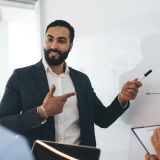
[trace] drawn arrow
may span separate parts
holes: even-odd
[[[160,93],[158,92],[147,92],[146,95],[160,95]]]

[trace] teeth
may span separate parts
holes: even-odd
[[[56,55],[58,53],[52,52],[51,53],[52,55]]]

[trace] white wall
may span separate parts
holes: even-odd
[[[69,56],[68,62],[70,66],[72,66],[85,72],[89,75],[93,86],[97,94],[105,105],[108,105],[119,92],[119,79],[122,74],[132,69],[142,61],[143,57],[141,54],[141,42],[143,38],[151,33],[160,33],[160,9],[159,11],[160,4],[159,0],[105,0],[83,0],[79,1],[71,0],[47,0],[45,1],[41,0],[39,1],[43,15],[41,15],[41,19],[43,22],[42,28],[44,29],[47,25],[47,24],[56,19],[63,19],[68,21],[75,27],[76,35],[73,48]],[[135,153],[131,147],[131,136],[130,125],[120,119],[107,129],[101,129],[96,127],[97,144],[102,151],[101,156],[101,160],[109,159],[110,160],[127,160],[136,159],[140,160],[144,158],[145,151],[138,142],[133,146],[137,148]],[[133,158],[133,152],[137,156]],[[135,77],[138,75],[135,71]],[[121,80],[121,84],[125,82]]]
[[[9,64],[8,53],[9,52],[8,49],[8,22],[4,20],[2,21],[1,19],[0,24],[0,38],[1,36],[0,41],[0,58],[1,56],[0,65],[1,80],[0,83],[0,96],[1,98],[3,91],[4,93],[4,84],[6,83],[8,76],[9,65],[7,64]]]
[[[36,20],[36,13],[34,9],[35,8],[24,8],[25,5],[23,5],[23,8],[8,6],[3,3],[3,6],[0,1],[0,58],[1,56],[0,63],[0,71],[1,75],[0,82],[0,100],[2,96],[5,88],[5,86],[9,77],[15,68],[23,67],[37,62],[40,59],[41,55],[39,51],[39,38],[37,33]]]

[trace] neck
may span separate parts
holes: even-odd
[[[62,73],[64,73],[66,64],[65,63],[64,61],[63,63],[62,63],[59,65],[55,66],[51,66],[52,72],[53,72],[58,75]]]

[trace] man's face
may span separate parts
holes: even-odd
[[[57,27],[53,27],[49,28],[46,34],[44,48],[44,52],[45,58],[47,62],[50,66],[56,66],[62,64],[68,56],[70,49],[71,51],[72,45],[70,42],[70,37],[69,39],[70,33],[68,29],[64,27],[56,26]]]

